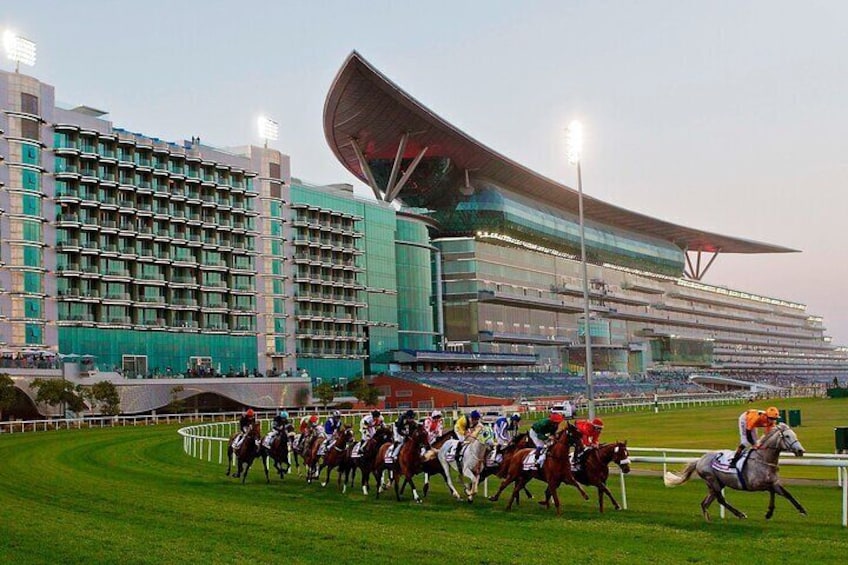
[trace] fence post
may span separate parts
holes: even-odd
[[[628,508],[626,491],[625,478],[625,474],[619,470],[621,488],[622,508],[626,511]]]

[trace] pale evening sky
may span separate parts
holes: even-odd
[[[848,3],[769,1],[587,1],[269,2],[200,0],[127,2],[30,0],[2,5],[0,28],[12,28],[38,43],[38,64],[27,72],[56,86],[57,100],[107,109],[115,125],[172,141],[199,135],[204,143],[223,146],[258,142],[254,118],[263,112],[280,122],[280,140],[272,144],[292,157],[292,175],[315,182],[357,182],[335,159],[324,141],[322,122],[323,99],[342,61],[354,49],[423,104],[491,148],[547,176],[574,187],[576,174],[564,158],[564,127],[578,117],[585,127],[584,190],[594,197],[662,219],[715,232],[801,249],[801,254],[719,256],[705,282],[807,304],[810,314],[822,315],[835,343],[848,345],[848,252],[848,156],[846,149],[848,76]]]

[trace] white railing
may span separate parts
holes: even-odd
[[[780,455],[779,465],[836,468],[837,472],[837,482],[841,486],[842,512],[842,527],[848,527],[848,454],[805,453],[803,457],[797,457],[789,453]],[[656,455],[636,455],[630,457],[632,463],[663,463],[663,477],[667,471],[669,463],[680,464],[687,464],[697,460],[707,452],[716,450],[705,450],[670,448],[646,448],[628,447],[628,451],[632,453],[650,453]],[[619,472],[621,488],[622,508],[627,509],[625,474]],[[720,506],[720,517],[725,518],[725,507]],[[681,454],[694,454],[698,457],[682,457]],[[671,457],[667,454],[677,454]]]

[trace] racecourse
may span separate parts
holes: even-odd
[[[224,476],[225,467],[184,455],[176,426],[146,427],[42,432],[0,435],[0,563],[373,563],[530,563],[575,562],[732,563],[748,560],[788,563],[837,563],[848,554],[848,531],[840,526],[840,495],[833,470],[782,467],[782,476],[818,478],[788,486],[811,515],[802,518],[787,501],[777,498],[775,516],[769,523],[763,519],[769,497],[764,493],[729,493],[734,504],[749,515],[748,520],[719,519],[717,506],[713,507],[714,523],[704,523],[698,505],[707,490],[699,479],[671,490],[664,487],[660,476],[640,474],[641,465],[627,481],[629,510],[598,515],[596,491],[590,490],[591,501],[583,502],[573,487],[560,487],[563,517],[526,500],[510,513],[504,512],[505,498],[495,505],[480,497],[471,505],[452,500],[439,477],[423,505],[412,503],[408,492],[400,504],[387,494],[378,501],[355,488],[342,495],[331,486],[308,485],[293,474],[266,486],[259,461],[251,471],[246,485]],[[736,418],[746,405],[607,415],[603,440],[628,439],[630,445],[650,447],[733,448],[736,441]],[[804,424],[795,430],[809,452],[833,452],[833,426],[848,426],[848,399],[822,400],[780,400],[778,408],[801,408]],[[619,495],[617,474],[610,479],[613,494]],[[539,483],[531,483],[535,495],[541,494]]]

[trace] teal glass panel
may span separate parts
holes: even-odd
[[[42,216],[42,202],[40,196],[24,194],[22,197],[22,206],[24,214],[32,216]]]
[[[286,322],[285,318],[275,317],[274,320],[274,329],[275,333],[285,333],[286,326]]]
[[[25,164],[40,165],[40,149],[36,146],[25,143],[21,145],[22,155],[22,162]]]
[[[28,293],[43,293],[43,278],[41,273],[33,272],[24,272],[24,290]]]
[[[41,318],[43,313],[43,299],[37,298],[32,298],[28,297],[24,299],[25,318]]]
[[[28,169],[22,169],[21,172],[22,185],[25,190],[35,191],[39,191],[41,187],[41,174],[35,171]]]
[[[25,340],[27,344],[43,344],[43,328],[41,325],[33,324],[25,324]]]
[[[41,247],[28,246],[24,246],[23,251],[24,265],[31,267],[43,267],[43,255]]]
[[[23,230],[23,237],[25,241],[42,242],[42,224],[39,222],[28,220],[22,220]]]

